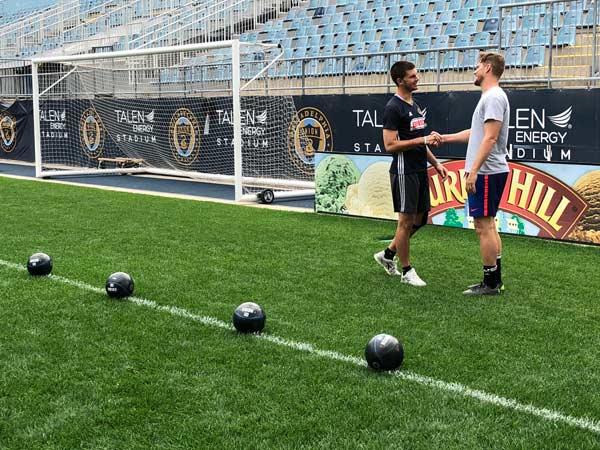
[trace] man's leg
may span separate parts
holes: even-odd
[[[497,279],[499,286],[503,291],[504,289],[502,279],[501,265],[502,253],[502,243],[500,235],[497,230],[496,228],[495,230],[497,245],[497,254],[496,258],[497,274]]]
[[[475,229],[479,238],[481,259],[483,264],[484,278],[484,284],[493,289],[498,287],[496,262],[498,253],[498,244],[499,236],[496,229],[494,217],[478,217],[474,219]]]
[[[390,248],[396,251],[399,260],[403,268],[410,266],[410,240],[413,230],[413,226],[415,218],[415,214],[403,213],[398,213],[398,221],[395,235]]]

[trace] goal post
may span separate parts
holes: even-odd
[[[36,177],[51,177],[135,173],[188,177],[209,182],[234,185],[235,200],[257,199],[257,193],[272,189],[283,197],[314,193],[314,162],[309,158],[299,158],[289,140],[298,118],[293,98],[288,95],[273,95],[268,90],[269,74],[281,59],[282,51],[275,45],[225,41],[126,51],[34,58],[32,64],[33,112]]]

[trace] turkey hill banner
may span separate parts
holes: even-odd
[[[563,240],[579,241],[600,244],[600,224],[597,219],[600,208],[600,170],[587,166],[509,162],[509,176],[500,204],[500,210],[496,218],[496,224],[499,231],[503,232]],[[397,215],[393,210],[389,181],[389,169],[391,158],[387,156],[347,155],[338,154],[332,155],[318,154],[315,176],[316,190],[315,203],[317,212],[324,212],[381,218],[396,219]],[[431,211],[428,222],[433,224],[467,228],[473,228],[472,218],[468,216],[464,171],[464,161],[445,161],[444,165],[449,171],[448,177],[443,181],[433,168],[429,169]]]

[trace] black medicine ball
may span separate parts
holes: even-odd
[[[238,306],[235,310],[233,316],[233,325],[239,332],[246,333],[256,333],[262,331],[265,325],[266,316],[262,308],[257,303],[247,302]]]
[[[106,291],[109,296],[115,298],[122,298],[127,297],[132,295],[134,290],[134,282],[132,278],[129,274],[122,272],[116,272],[109,276],[106,282]]]
[[[38,276],[42,276],[50,274],[53,265],[51,257],[44,253],[35,253],[29,257],[27,265],[28,272],[32,275]]]
[[[402,364],[404,356],[404,352],[402,344],[393,336],[385,334],[379,334],[372,338],[367,345],[365,352],[365,357],[369,367],[376,370],[380,370],[384,371],[397,369]]]

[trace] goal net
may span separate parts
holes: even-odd
[[[293,97],[269,92],[269,71],[279,63],[281,51],[275,46],[241,43],[235,40],[219,42],[138,50],[34,59],[32,63],[36,166],[36,176],[41,177],[94,174],[143,173],[191,177],[206,181],[235,185],[235,200],[251,199],[266,189],[277,193],[308,195],[314,191],[313,138],[300,127]]]

